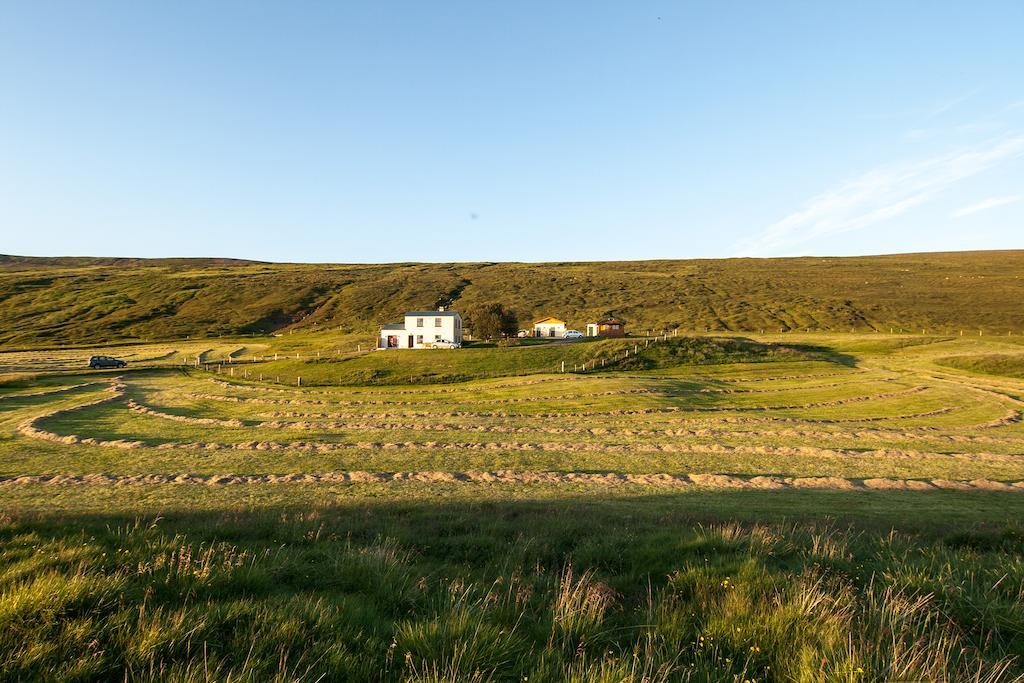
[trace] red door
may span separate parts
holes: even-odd
[[[414,346],[414,336],[409,334],[408,339],[408,348],[413,348]]]

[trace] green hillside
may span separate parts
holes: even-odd
[[[0,256],[0,343],[9,345],[59,344],[277,331],[286,328],[336,328],[344,332],[365,333],[409,310],[447,304],[462,308],[497,301],[514,307],[524,321],[547,314],[562,316],[577,329],[603,314],[614,313],[627,319],[633,332],[666,328],[751,332],[788,330],[839,331],[899,328],[949,333],[960,330],[1024,333],[1024,251],[993,251],[836,258],[728,259],[582,263],[490,263],[338,265],[276,264],[217,259],[30,258]]]

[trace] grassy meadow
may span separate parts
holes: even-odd
[[[9,680],[150,681],[1022,681],[1024,674],[1024,386],[1016,370],[1024,348],[1014,337],[868,333],[680,337],[444,351],[355,352],[361,335],[301,331],[283,336],[228,337],[102,347],[0,351],[0,678]],[[89,354],[134,354],[124,371],[82,371]]]

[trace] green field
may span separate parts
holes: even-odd
[[[577,329],[611,312],[625,318],[634,333],[666,329],[770,333],[782,330],[822,332],[879,331],[1004,335],[1024,333],[1024,251],[991,251],[838,258],[785,258],[586,263],[316,264],[277,264],[211,259],[140,259],[36,258],[0,256],[0,342],[21,347],[264,333],[296,329],[329,329],[351,334],[372,335],[380,324],[396,322],[405,311],[449,305],[466,312],[478,305],[502,302],[517,311],[523,324],[544,315],[557,315]]]
[[[357,352],[364,336],[302,331],[282,336],[224,337],[110,347],[133,361],[127,371],[82,372],[80,364],[99,348],[0,351],[0,583],[0,677],[12,680],[695,681],[1024,681],[1024,384],[1011,361],[1023,351],[1016,337],[868,333],[679,337],[451,351]]]

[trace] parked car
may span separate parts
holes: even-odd
[[[577,330],[572,329],[566,330],[563,334],[563,339],[582,339],[585,335]]]
[[[430,348],[441,349],[456,349],[461,348],[461,343],[455,342],[445,340],[433,341],[435,342],[430,343]]]
[[[94,356],[90,358],[88,367],[91,369],[112,368],[123,368],[127,366],[127,361],[105,356]]]

